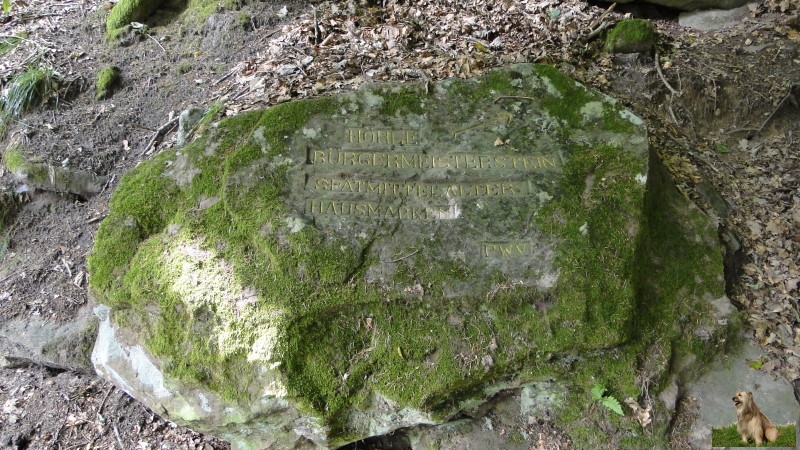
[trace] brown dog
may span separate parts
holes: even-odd
[[[732,399],[736,408],[738,420],[737,423],[737,431],[742,437],[742,441],[746,444],[751,437],[758,446],[762,443],[765,437],[771,442],[775,442],[780,434],[778,430],[760,410],[754,402],[752,392],[739,391]]]

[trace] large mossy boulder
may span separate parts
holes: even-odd
[[[560,396],[564,420],[578,428],[576,435],[592,435],[580,419],[591,400],[590,388],[598,382],[617,398],[639,397],[643,351],[665,356],[647,382],[658,383],[678,345],[670,342],[684,333],[680,314],[696,314],[686,321],[700,325],[703,299],[724,297],[714,225],[659,198],[659,190],[675,188],[658,184],[644,208],[649,152],[644,123],[611,99],[588,89],[550,67],[525,64],[495,70],[480,78],[424,84],[373,84],[343,95],[291,102],[224,120],[201,131],[202,136],[182,149],[163,152],[126,175],[114,195],[89,260],[91,292],[104,306],[97,311],[102,320],[93,358],[96,370],[169,419],[226,438],[237,448],[326,448],[411,425],[440,423],[501,390],[537,380],[552,380],[570,396]],[[612,418],[623,429],[639,430],[633,418]]]

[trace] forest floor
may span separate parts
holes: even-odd
[[[681,189],[741,240],[741,270],[731,276],[730,298],[747,318],[752,339],[764,349],[761,369],[794,381],[800,378],[800,145],[800,46],[800,12],[795,1],[762,0],[755,3],[737,24],[719,31],[697,31],[679,25],[677,12],[650,6],[619,5],[611,12],[608,3],[571,0],[501,0],[343,1],[229,2],[229,6],[194,8],[196,1],[170,3],[112,45],[105,40],[105,19],[111,4],[103,0],[14,0],[0,17],[0,85],[6,89],[13,77],[32,65],[53,68],[60,84],[46,103],[10,121],[4,142],[22,142],[30,159],[109,177],[101,194],[85,199],[69,193],[30,191],[14,222],[0,234],[0,321],[33,318],[64,324],[92,302],[87,293],[86,257],[101,218],[107,214],[109,197],[125,171],[175,142],[175,127],[161,128],[186,108],[222,105],[220,116],[350,89],[369,81],[426,81],[478,75],[491,68],[515,62],[551,63],[579,81],[620,100],[649,124],[651,143],[675,175]],[[0,369],[0,448],[225,449],[229,444],[169,423],[96,375],[50,367],[9,364]],[[655,55],[611,55],[603,49],[602,33],[592,33],[627,17],[648,17],[659,31]],[[121,69],[122,83],[110,99],[95,100],[93,84],[97,72],[108,65]],[[569,441],[550,423],[541,423],[539,448],[566,448]],[[0,168],[0,184],[18,189],[18,182]]]

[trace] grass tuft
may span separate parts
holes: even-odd
[[[0,101],[0,107],[3,119],[16,117],[28,110],[41,104],[56,92],[58,88],[58,84],[56,74],[52,69],[46,68],[31,68],[13,78],[9,85],[7,93]]]
[[[54,71],[49,68],[38,68],[32,67],[14,77],[9,83],[5,95],[0,97],[0,136],[4,135],[9,121],[19,116],[24,112],[38,106],[54,95],[58,90],[58,80]]]

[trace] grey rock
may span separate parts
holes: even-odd
[[[63,369],[87,372],[93,371],[90,355],[97,335],[98,324],[89,306],[84,306],[78,311],[73,320],[59,324],[36,316],[22,319],[12,319],[0,323],[0,355],[7,360],[7,365],[34,364]]]
[[[750,0],[623,0],[616,3],[647,3],[665,6],[676,9],[687,11],[710,9],[730,9],[739,7],[747,3]]]
[[[755,4],[751,4],[728,10],[709,10],[684,12],[679,15],[679,24],[682,26],[702,31],[717,30],[731,27],[742,22],[750,13],[750,6]]]
[[[177,139],[177,147],[183,147],[186,143],[187,138],[196,124],[198,123],[205,113],[205,110],[201,108],[188,108],[180,113],[179,117]]]

